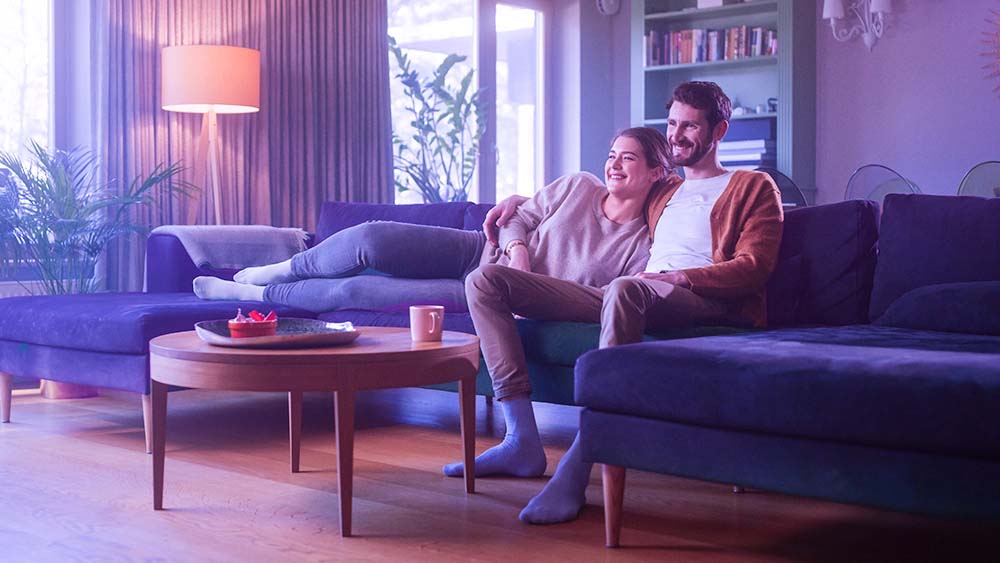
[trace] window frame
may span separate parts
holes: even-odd
[[[543,0],[477,0],[475,18],[477,27],[475,41],[478,85],[481,90],[480,99],[486,121],[485,131],[480,141],[480,152],[478,162],[478,199],[480,203],[492,203],[496,201],[496,187],[497,165],[499,157],[497,144],[496,85],[497,36],[496,31],[496,6],[500,4],[533,10],[542,13],[542,25],[540,31],[540,68],[538,90],[538,110],[540,114],[535,132],[536,150],[542,152],[538,156],[535,174],[536,188],[541,188],[548,175],[548,159],[545,149],[546,140],[550,138],[549,97],[550,72],[552,55],[549,42],[552,22],[550,2]]]

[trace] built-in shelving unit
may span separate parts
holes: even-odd
[[[739,59],[671,64],[651,66],[647,66],[643,69],[648,73],[653,72],[668,71],[697,68],[724,67],[746,67],[772,65],[777,63],[777,56],[758,56]]]
[[[815,190],[815,2],[799,0],[754,0],[698,9],[696,0],[632,0],[631,95],[632,123],[666,128],[666,103],[673,89],[680,83],[691,80],[708,80],[718,83],[728,94],[736,107],[742,107],[742,115],[734,115],[733,120],[769,120],[768,126],[773,130],[777,168],[792,178],[810,198]],[[652,32],[661,36],[687,29],[723,30],[743,26],[777,31],[777,54],[674,64],[649,64],[646,54],[647,37]]]

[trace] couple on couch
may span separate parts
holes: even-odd
[[[704,324],[765,325],[764,287],[778,255],[783,216],[778,189],[766,173],[727,170],[720,165],[716,148],[728,129],[732,103],[714,82],[690,82],[677,86],[668,105],[667,137],[651,127],[628,128],[614,137],[605,166],[605,183],[584,172],[561,177],[529,199],[512,196],[489,212],[482,232],[385,222],[366,223],[340,232],[284,262],[241,270],[233,282],[203,277],[194,280],[195,293],[202,298],[270,301],[315,310],[331,310],[348,305],[379,308],[380,285],[399,279],[464,278],[468,306],[506,423],[505,440],[476,457],[475,474],[539,477],[547,464],[533,412],[525,355],[513,315],[536,319],[601,323],[600,348],[641,341],[643,331]],[[574,520],[584,505],[592,464],[582,461],[578,435],[544,488],[520,513],[520,520],[538,525]],[[345,303],[346,284],[368,268],[388,275],[365,277],[366,291]],[[462,476],[462,462],[444,466],[445,475]],[[684,168],[684,179],[672,172],[676,167]]]

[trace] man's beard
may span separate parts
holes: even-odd
[[[697,145],[692,143],[688,145],[693,149],[691,153],[687,158],[674,156],[674,147],[678,146],[668,141],[668,160],[672,167],[689,167],[698,163],[713,147],[713,142],[709,139],[700,139]]]

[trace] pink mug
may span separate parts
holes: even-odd
[[[440,341],[442,337],[442,332],[444,307],[436,305],[426,305],[422,306],[410,306],[410,317],[411,339],[416,342],[429,342]]]

